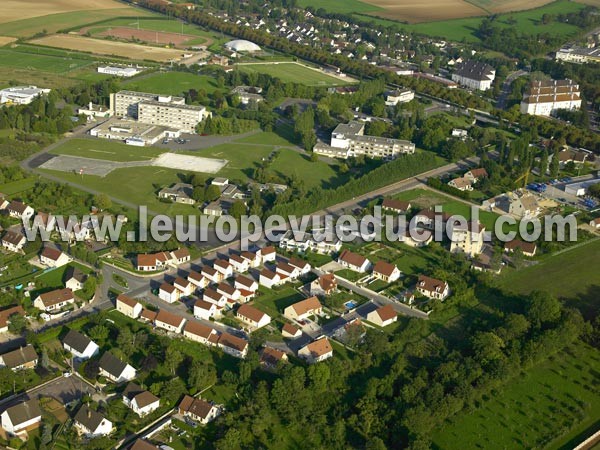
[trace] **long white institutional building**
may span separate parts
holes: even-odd
[[[116,117],[137,119],[140,123],[163,126],[189,133],[194,133],[197,124],[211,115],[204,106],[186,105],[185,98],[130,91],[121,91],[110,95],[110,108]]]
[[[571,80],[568,79],[564,80],[536,81],[530,85],[528,90],[524,94],[520,107],[521,114],[527,114],[545,116],[549,116],[557,111],[561,109],[568,110],[576,110],[581,108],[581,99],[579,85]]]
[[[415,150],[415,144],[408,141],[381,137],[370,136],[364,135],[365,124],[357,121],[352,121],[347,124],[340,124],[333,130],[330,145],[322,143],[317,143],[313,149],[315,153],[326,156],[345,159],[355,156],[364,155],[373,158],[379,158],[392,159],[401,154],[412,154]]]

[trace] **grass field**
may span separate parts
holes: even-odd
[[[80,59],[76,57],[47,55],[43,53],[37,54],[20,51],[16,49],[0,48],[0,67],[14,68],[19,69],[25,69],[33,71],[41,71],[62,74],[91,65],[93,61],[84,59]]]
[[[546,257],[536,265],[518,270],[506,270],[500,278],[500,285],[507,290],[520,294],[525,294],[535,290],[545,290],[561,298],[569,299],[574,306],[585,308],[598,308],[597,300],[600,289],[600,275],[598,271],[600,264],[600,240],[595,240],[559,254]]]
[[[181,59],[181,51],[173,49],[149,46],[137,44],[112,41],[97,39],[74,35],[52,35],[29,41],[33,44],[70,50],[88,52],[94,54],[115,56],[137,60],[147,60],[151,61],[164,62]]]
[[[212,77],[183,72],[158,72],[150,75],[123,83],[123,86],[130,90],[145,92],[151,92],[159,94],[172,95],[180,95],[191,89],[204,90],[209,94],[213,92],[218,88],[216,80]]]
[[[466,411],[458,414],[441,429],[433,433],[434,448],[446,450],[461,450],[467,448],[503,449],[512,448],[573,448],[576,443],[569,441],[596,424],[600,414],[600,393],[598,389],[597,379],[600,368],[600,351],[579,342],[515,379],[486,399],[473,411]]]
[[[44,14],[36,17],[24,18],[18,18],[13,16],[13,21],[2,23],[1,32],[2,36],[23,37],[32,36],[45,30],[48,33],[53,33],[63,29],[81,26],[90,23],[120,17],[125,17],[130,16],[134,17],[151,15],[148,11],[138,8],[127,7],[122,4],[108,0],[108,1],[117,6],[110,9],[100,9],[90,10],[84,7],[79,11],[65,12],[55,11],[55,13],[47,12],[50,8],[47,7],[36,10]],[[85,5],[86,3],[79,0],[65,0],[78,5]],[[23,9],[21,6],[12,11],[21,13]],[[1,2],[0,11],[4,9],[6,2]],[[20,3],[20,0],[13,0],[12,3]],[[44,4],[48,5],[52,2],[43,1]],[[42,4],[42,0],[37,1]],[[55,1],[55,4],[60,3]],[[31,10],[35,12],[33,8]]]
[[[256,64],[252,63],[246,64],[239,64],[236,66],[239,70],[247,72],[263,73],[278,78],[284,82],[293,82],[310,86],[335,86],[349,84],[349,81],[345,81],[322,72],[297,63],[288,62],[282,63],[262,63]]]
[[[35,183],[36,179],[35,177],[29,177],[21,180],[15,181],[1,185],[0,186],[0,193],[11,196],[28,190],[32,189]]]
[[[325,3],[314,0],[298,0],[298,6],[305,8],[309,6],[317,8],[322,7],[329,11],[334,11],[338,13],[344,14],[358,12],[368,13],[369,12],[379,11],[383,9],[367,2],[356,0],[329,0]]]

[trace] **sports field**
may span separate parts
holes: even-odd
[[[109,41],[84,37],[75,35],[52,35],[29,41],[33,44],[77,51],[82,51],[102,55],[112,55],[137,60],[147,60],[161,62],[165,62],[181,59],[182,51],[173,49],[147,46],[143,45],[128,43]]]
[[[487,398],[475,409],[461,412],[432,435],[434,447],[445,450],[484,449],[548,448],[552,449],[573,448],[581,439],[576,437],[595,424],[600,418],[600,393],[598,389],[598,374],[600,370],[600,351],[582,342],[578,342],[521,376],[508,382],[502,389],[496,389],[493,395]]]
[[[191,89],[204,90],[209,94],[213,92],[218,88],[216,79],[212,77],[183,72],[158,72],[138,79],[130,80],[123,83],[123,87],[130,90],[168,95],[180,95]]]
[[[350,79],[346,81],[342,79],[325,73],[318,69],[314,69],[298,63],[290,62],[283,62],[279,63],[257,63],[239,64],[236,66],[239,70],[247,72],[263,73],[278,78],[284,82],[291,82],[313,86],[325,86],[323,87],[343,85],[351,83],[353,80]]]
[[[53,73],[62,74],[90,65],[95,61],[82,59],[75,57],[40,54],[19,51],[19,49],[0,48],[0,67],[14,68],[34,70]]]

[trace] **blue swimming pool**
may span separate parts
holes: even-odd
[[[346,309],[350,310],[356,307],[357,305],[357,303],[356,302],[351,300],[345,303],[344,302],[344,307],[345,305]]]

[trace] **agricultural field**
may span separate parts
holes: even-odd
[[[547,24],[542,24],[541,19],[544,14],[556,15],[566,13],[575,12],[585,7],[585,5],[565,0],[559,0],[538,8],[519,12],[498,15],[495,21],[496,25],[504,27],[514,27],[523,33],[532,35],[542,33],[548,33],[557,34],[565,37],[565,39],[579,31],[576,26],[565,23],[554,22]],[[472,17],[470,18],[459,18],[452,20],[441,20],[407,24],[400,26],[405,30],[453,41],[479,42],[479,38],[475,34],[482,21],[482,17]],[[389,26],[395,23],[389,20],[376,20],[376,22]],[[365,16],[361,14],[360,18],[364,20]],[[514,24],[510,22],[514,20]]]
[[[239,70],[247,72],[263,73],[278,78],[284,82],[291,82],[313,86],[324,86],[322,87],[336,86],[349,84],[350,80],[345,80],[325,73],[317,69],[314,69],[298,63],[290,62],[282,63],[257,63],[239,64],[236,66]]]
[[[469,448],[572,448],[582,440],[576,437],[593,427],[600,414],[600,395],[597,384],[597,375],[600,370],[600,351],[580,342],[567,348],[538,366],[527,371],[482,401],[474,410],[459,413],[432,436],[435,448],[450,450]]]
[[[181,51],[173,49],[147,46],[143,45],[128,43],[109,41],[73,35],[51,35],[30,41],[30,43],[45,46],[77,51],[89,52],[94,54],[114,56],[122,57],[137,60],[147,60],[159,62],[165,62],[181,59]]]
[[[411,23],[427,22],[477,16],[485,14],[484,10],[473,4],[463,0],[438,0],[426,2],[415,0],[404,2],[399,2],[395,0],[366,0],[366,2],[380,8],[376,13],[369,12],[369,14],[388,19]]]
[[[22,0],[7,0],[0,3],[0,23],[2,23],[1,35],[13,37],[29,37],[41,32],[53,33],[68,28],[80,26],[90,23],[120,17],[136,17],[149,16],[150,13],[142,9],[130,7],[113,0],[95,0],[91,2],[83,2],[79,0],[59,0],[50,2],[42,0],[23,0],[32,6],[24,9]],[[103,4],[109,8],[103,8],[93,7]],[[61,5],[69,8],[61,9]],[[38,4],[39,8],[33,5]],[[22,15],[26,11],[27,15]]]
[[[198,91],[203,90],[209,95],[218,89],[216,79],[212,77],[183,72],[159,72],[124,82],[123,87],[130,90],[145,92],[150,92],[159,94],[180,96],[191,89],[194,89]]]

